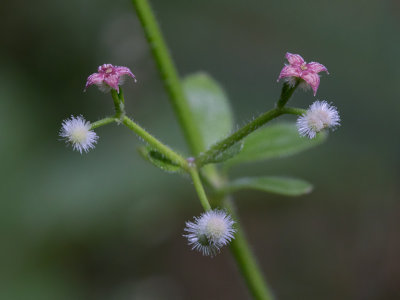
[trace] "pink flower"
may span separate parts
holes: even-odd
[[[277,81],[278,81],[282,78],[286,78],[290,85],[296,82],[292,79],[299,78],[303,79],[313,90],[315,96],[320,83],[320,79],[318,73],[324,71],[329,74],[327,68],[323,65],[319,63],[315,62],[306,63],[302,57],[297,54],[293,54],[288,52],[285,56],[289,63],[289,65],[285,65],[281,71]]]
[[[104,64],[98,67],[98,73],[93,74],[88,77],[84,91],[90,86],[94,84],[98,86],[101,91],[106,92],[110,91],[111,88],[116,90],[119,94],[119,85],[122,85],[127,76],[131,77],[136,81],[135,75],[131,71],[129,68],[121,66],[114,66],[110,64]]]

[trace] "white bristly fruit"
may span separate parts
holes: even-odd
[[[234,222],[231,217],[224,210],[212,210],[202,214],[200,217],[195,217],[195,222],[186,222],[185,232],[188,232],[184,236],[188,238],[189,243],[192,247],[192,249],[200,252],[204,255],[212,257],[219,253],[220,249],[231,241],[234,237],[235,229],[233,228]]]
[[[71,144],[74,150],[78,151],[82,154],[83,151],[86,152],[95,147],[95,143],[97,143],[98,137],[96,133],[91,129],[91,124],[87,121],[81,116],[75,117],[71,116],[71,118],[63,121],[61,129],[59,135],[64,138],[66,142]]]
[[[325,101],[315,101],[309,108],[305,113],[297,119],[297,127],[299,132],[301,136],[307,136],[311,139],[315,137],[317,133],[321,131],[326,128],[334,129],[336,127],[340,125],[340,119],[339,114],[336,107],[330,105]]]

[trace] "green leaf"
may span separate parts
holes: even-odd
[[[239,154],[227,162],[227,166],[230,166],[246,162],[252,162],[293,155],[300,152],[321,144],[326,138],[326,133],[320,133],[313,139],[300,136],[294,123],[280,123],[256,130],[243,140],[244,144],[243,149]]]
[[[218,153],[214,156],[210,156],[204,161],[203,165],[205,165],[211,163],[218,163],[223,162],[235,156],[240,153],[243,148],[243,144],[242,142],[238,142],[231,147],[227,149],[221,153]]]
[[[289,196],[298,196],[312,192],[312,188],[313,188],[311,184],[303,180],[291,178],[281,177],[269,176],[267,177],[262,177],[244,178],[238,179],[233,181],[227,185],[226,190],[230,192],[246,189],[253,189],[267,192],[277,194]]]
[[[141,154],[143,158],[144,158],[158,168],[169,173],[175,173],[182,172],[182,170],[178,164],[172,161],[164,155],[156,150],[148,146],[143,146],[138,148],[139,153]]]
[[[195,122],[199,128],[202,136],[201,137],[206,148],[228,135],[233,130],[233,116],[231,107],[225,92],[215,80],[207,74],[202,72],[187,76],[183,81],[183,88],[188,98],[190,107],[194,118],[193,122]]]

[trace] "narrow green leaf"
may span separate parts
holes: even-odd
[[[207,157],[207,158],[204,163],[204,165],[211,163],[218,163],[223,162],[235,156],[240,153],[240,152],[243,148],[243,144],[242,142],[238,142],[231,147],[222,152],[217,154],[214,156]]]
[[[248,189],[253,189],[267,192],[277,194],[289,196],[299,196],[305,194],[310,193],[313,188],[311,184],[303,180],[291,178],[281,177],[270,176],[266,177],[262,177],[244,178],[238,179],[233,181],[227,185],[226,190],[231,192],[239,190]]]
[[[246,162],[252,162],[270,159],[273,158],[289,156],[300,152],[321,144],[326,138],[326,133],[320,133],[313,139],[300,136],[294,123],[278,123],[258,130],[252,133],[243,140],[244,144],[243,149],[239,154],[227,162],[227,166],[230,166]]]
[[[182,170],[178,164],[172,161],[156,150],[148,146],[143,146],[138,148],[138,150],[142,157],[151,163],[155,166],[164,171],[170,173],[175,173],[182,172]]]
[[[183,81],[183,88],[188,98],[190,107],[194,118],[193,123],[194,121],[199,128],[202,136],[203,143],[206,149],[210,146],[230,133],[233,128],[233,116],[231,107],[225,92],[221,87],[212,77],[205,73],[200,72],[187,76]]]

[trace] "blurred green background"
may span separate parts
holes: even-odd
[[[1,169],[0,192],[0,299],[250,299],[228,249],[213,260],[191,251],[182,235],[185,222],[201,212],[201,207],[188,178],[163,173],[140,158],[136,150],[140,142],[125,127],[113,125],[97,130],[100,140],[95,150],[84,155],[74,152],[59,140],[58,133],[62,120],[70,116],[82,114],[92,122],[113,112],[110,96],[92,88],[83,94],[85,79],[103,63],[129,66],[137,76],[138,84],[128,82],[125,87],[127,110],[139,123],[171,146],[186,152],[185,144],[157,72],[132,5],[129,1],[60,1],[40,0],[32,3],[18,0],[2,2],[0,13],[0,138]],[[400,4],[398,0],[276,1],[216,1],[152,0],[153,6],[181,75],[186,75],[200,70],[207,71],[223,85],[231,100],[237,126],[272,107],[280,92],[281,85],[276,79],[283,65],[285,51],[300,53],[308,61],[317,61],[329,67],[330,76],[323,76],[316,98],[334,102],[342,116],[342,125],[323,145],[293,157],[249,165],[234,170],[234,176],[263,174],[296,176],[311,181],[316,187],[312,194],[297,198],[274,196],[259,192],[240,192],[235,198],[250,241],[277,299],[400,299],[400,188],[399,87],[400,77]],[[314,99],[311,92],[298,92],[291,101],[294,106],[307,107]]]

